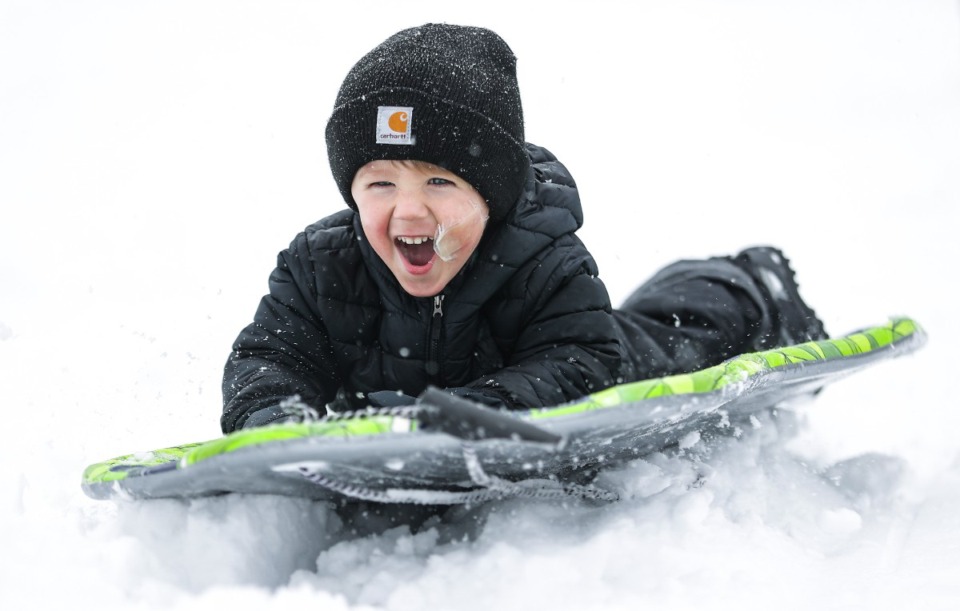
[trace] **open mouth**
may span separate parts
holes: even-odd
[[[399,251],[407,260],[412,265],[416,267],[421,267],[426,265],[431,261],[435,254],[434,249],[434,241],[432,237],[421,236],[415,237],[401,236],[395,239],[395,243]]]

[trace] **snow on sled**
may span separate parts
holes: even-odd
[[[910,318],[900,318],[841,337],[741,355],[704,370],[620,385],[559,406],[523,411],[500,411],[481,406],[436,389],[427,389],[413,406],[355,412],[238,431],[215,440],[126,455],[89,466],[82,475],[82,489],[93,499],[185,498],[233,492],[288,495],[320,499],[347,497],[389,503],[460,504],[517,496],[557,497],[570,495],[601,500],[616,500],[616,493],[581,483],[599,470],[676,445],[688,434],[707,431],[733,431],[757,411],[767,409],[797,396],[808,395],[839,378],[879,361],[913,352],[925,343],[925,332]]]

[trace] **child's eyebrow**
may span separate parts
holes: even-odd
[[[357,172],[357,176],[365,176],[369,174],[383,175],[384,174],[392,174],[393,167],[385,164],[375,164],[373,165],[367,165],[360,168]]]

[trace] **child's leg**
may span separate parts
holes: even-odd
[[[628,358],[625,369],[633,380],[691,371],[712,365],[737,354],[826,337],[823,326],[799,296],[792,271],[782,254],[771,248],[755,248],[744,251],[735,257],[720,257],[697,261],[680,261],[665,268],[634,292],[616,313]]]

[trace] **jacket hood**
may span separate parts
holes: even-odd
[[[583,218],[582,206],[576,184],[572,176],[565,166],[546,148],[527,143],[526,150],[531,162],[523,192],[505,219],[505,223],[529,230],[542,232],[554,238],[576,231],[582,226]]]
[[[517,268],[556,239],[568,234],[574,234],[583,224],[583,215],[579,194],[574,179],[564,165],[547,149],[527,143],[526,147],[531,163],[524,189],[519,199],[502,221],[490,223],[479,249],[480,259],[501,265]]]

